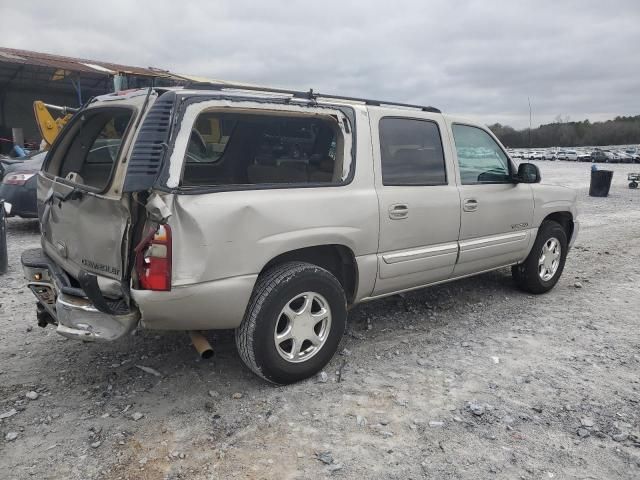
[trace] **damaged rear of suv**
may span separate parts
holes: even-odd
[[[334,272],[350,284],[344,293],[329,292],[311,299],[301,296],[300,302],[310,302],[310,316],[328,310],[327,297],[338,303],[332,318],[325,320],[324,326],[310,325],[324,341],[331,330],[337,348],[346,317],[346,295],[354,296],[356,278],[353,271],[341,271],[344,261],[355,265],[352,251],[332,243],[331,237],[354,243],[354,235],[364,236],[370,219],[348,202],[354,190],[319,189],[310,197],[310,187],[341,187],[352,183],[355,152],[353,125],[355,112],[348,106],[328,106],[286,95],[239,93],[235,91],[171,89],[131,91],[97,97],[76,114],[52,147],[38,180],[38,202],[42,248],[24,252],[22,261],[28,284],[38,300],[39,325],[54,324],[61,335],[88,341],[112,341],[124,336],[140,325],[148,328],[192,331],[238,327],[243,318],[260,272],[288,258],[292,261],[328,253]],[[279,343],[280,356],[294,365],[320,351],[320,346]],[[331,212],[339,209],[349,211],[341,225],[334,225]],[[377,210],[374,191],[370,191],[369,211]],[[326,363],[333,353],[326,348],[318,365]],[[374,237],[364,243],[376,244]],[[283,376],[273,381],[287,382]]]
[[[38,211],[40,220],[42,249],[24,251],[22,260],[29,287],[38,299],[38,317],[40,325],[55,323],[59,334],[86,340],[114,340],[131,331],[140,319],[139,311],[131,306],[128,265],[134,224],[137,218],[132,196],[122,192],[128,154],[131,149],[136,129],[142,118],[149,100],[143,92],[135,94],[105,97],[86,105],[65,128],[50,151],[38,179]]]

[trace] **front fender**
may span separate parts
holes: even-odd
[[[564,212],[570,213],[573,221],[575,222],[578,216],[577,201],[577,191],[573,189],[566,187],[551,185],[545,185],[538,184],[533,185],[534,203],[534,209],[533,224],[536,228],[540,227],[543,220],[551,214],[555,213]]]

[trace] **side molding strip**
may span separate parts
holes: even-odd
[[[449,244],[439,245],[435,246],[403,251],[401,252],[385,254],[382,256],[383,260],[386,264],[393,264],[405,261],[413,260],[449,254],[457,254],[458,250],[458,243],[451,243]]]
[[[499,235],[464,241],[460,242],[460,246],[461,250],[472,250],[478,248],[483,248],[488,246],[505,244],[524,240],[528,236],[528,231],[522,231],[514,233]]]

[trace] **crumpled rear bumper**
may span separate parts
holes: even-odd
[[[102,312],[87,298],[82,289],[72,286],[66,274],[39,249],[26,250],[22,256],[23,269],[28,285],[38,300],[55,321],[58,333],[66,337],[86,341],[106,342],[116,340],[130,333],[137,325],[141,315],[138,310],[122,309],[122,302],[118,302],[119,307],[116,314],[109,314]]]

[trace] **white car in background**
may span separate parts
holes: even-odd
[[[592,162],[592,155],[588,152],[579,152],[577,156],[577,161],[580,162]]]
[[[565,153],[565,160],[572,161],[577,161],[578,159],[578,155],[576,150],[566,150]]]

